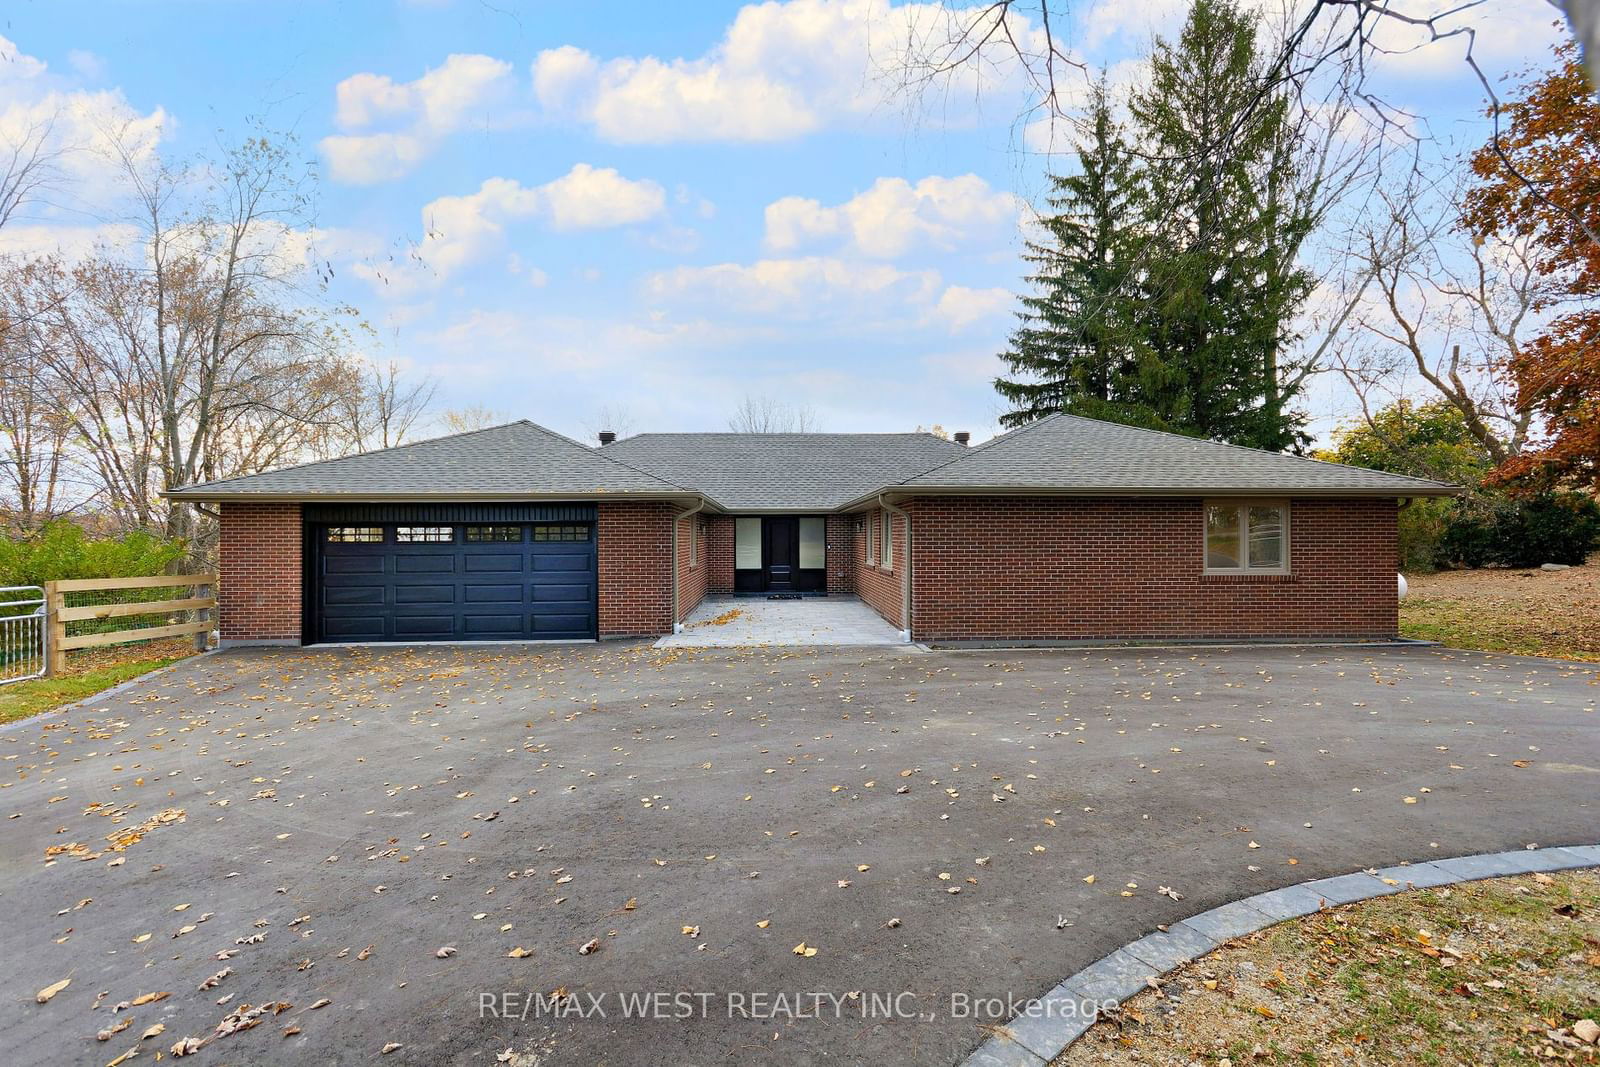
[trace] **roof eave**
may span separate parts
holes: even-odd
[[[160,495],[171,500],[212,503],[245,502],[308,503],[385,503],[408,502],[447,503],[513,502],[588,500],[600,501],[617,499],[675,501],[703,501],[714,510],[722,510],[721,505],[705,494],[686,490],[605,490],[585,492],[555,491],[496,492],[492,493],[450,492],[432,493],[411,491],[386,493],[376,492],[340,492],[212,490],[197,487],[163,491]]]
[[[961,485],[934,486],[897,484],[883,487],[848,501],[834,510],[848,511],[872,504],[881,497],[896,500],[920,496],[980,495],[987,496],[1138,497],[1180,498],[1229,497],[1272,497],[1350,499],[1436,497],[1461,496],[1465,491],[1463,487],[1444,484],[1387,488],[1321,488],[1137,487],[1055,487],[1004,485],[971,486]]]

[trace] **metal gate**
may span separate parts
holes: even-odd
[[[0,587],[0,685],[41,676],[45,673],[47,662],[47,615],[44,591],[40,586]]]

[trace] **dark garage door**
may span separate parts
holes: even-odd
[[[312,589],[316,641],[494,641],[540,639],[593,639],[596,635],[596,556],[592,522],[555,522],[545,523],[423,524],[342,524],[313,527],[315,562]]]

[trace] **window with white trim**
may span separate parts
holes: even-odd
[[[885,508],[881,514],[880,563],[884,569],[892,569],[893,558],[891,513]]]
[[[1217,574],[1286,574],[1289,570],[1289,509],[1287,503],[1268,501],[1214,501],[1205,505],[1205,572]]]

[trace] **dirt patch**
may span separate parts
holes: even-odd
[[[66,675],[86,674],[127,663],[155,660],[181,659],[196,653],[192,638],[185,637],[172,639],[147,641],[68,651],[66,658]]]
[[[1600,1063],[1600,1050],[1587,1035],[1600,1012],[1600,871],[1509,878],[1402,894],[1332,909],[1237,940],[1167,977],[1160,990],[1138,994],[1109,1021],[1098,1023],[1054,1062],[1056,1067],[1114,1064],[1233,1066],[1316,1065]]]
[[[1600,661],[1600,557],[1597,553],[1586,566],[1561,571],[1488,569],[1444,572],[1410,578],[1410,594],[1400,605],[1403,635],[1438,641],[1458,647]]]

